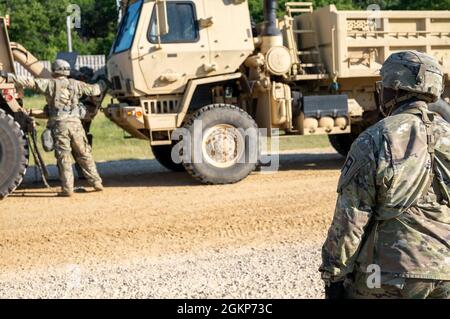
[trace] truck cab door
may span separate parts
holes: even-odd
[[[209,35],[209,42],[211,65],[214,67],[217,74],[223,74],[235,72],[239,68],[246,58],[254,52],[254,46],[249,8],[248,1],[242,1],[224,0],[220,1],[203,0],[205,18],[201,21]]]
[[[143,32],[138,42],[139,62],[140,70],[145,81],[146,91],[149,95],[162,94],[172,94],[183,93],[186,85],[190,79],[207,76],[210,72],[210,57],[208,35],[206,30],[199,27],[198,21],[204,12],[203,1],[167,1],[167,17],[169,28],[169,32],[158,39],[157,35],[157,15],[155,4],[145,20],[148,25],[147,32]]]

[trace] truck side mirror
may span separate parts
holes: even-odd
[[[166,0],[157,0],[156,5],[157,22],[158,28],[157,34],[158,38],[165,35],[169,33],[169,28],[167,10],[167,4]]]

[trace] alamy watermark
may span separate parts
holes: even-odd
[[[71,4],[67,6],[66,11],[68,13],[69,13],[68,19],[70,20],[70,25],[72,29],[80,29],[81,27],[81,9],[79,5],[75,4]]]
[[[378,4],[371,4],[367,6],[366,10],[369,11],[369,16],[367,20],[369,28],[372,30],[377,30],[382,28],[381,8]]]
[[[271,172],[279,170],[279,141],[278,137],[268,139],[268,130],[260,128],[239,128],[224,124],[220,124],[206,129],[201,120],[195,120],[192,129],[180,128],[173,132],[172,137],[174,146],[172,150],[171,157],[172,161],[177,164],[183,163],[190,164],[196,164],[207,163],[218,168],[227,168],[237,164],[259,164],[261,172]]]
[[[377,289],[381,288],[381,267],[376,264],[372,264],[367,267],[367,273],[369,274],[366,280],[366,284],[369,289]]]

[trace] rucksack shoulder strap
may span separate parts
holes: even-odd
[[[432,112],[428,112],[425,108],[415,108],[409,111],[405,111],[408,113],[415,114],[419,116],[424,124],[427,138],[427,152],[429,153],[430,157],[429,177],[427,184],[423,192],[422,197],[426,196],[429,190],[432,185],[435,175],[435,168],[436,162],[435,155],[436,139],[433,132],[433,127],[434,115]]]

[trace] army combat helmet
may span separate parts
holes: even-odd
[[[54,75],[59,76],[70,76],[71,67],[69,63],[66,61],[61,59],[57,59],[52,65],[52,71]]]
[[[377,83],[377,87],[380,98],[380,106],[383,114],[390,112],[394,106],[401,102],[415,97],[430,103],[437,101],[442,94],[444,89],[444,81],[443,72],[437,60],[432,56],[416,51],[406,51],[394,53],[386,60],[381,69],[381,73],[382,81]],[[391,98],[386,99],[383,93],[388,88],[391,92]]]

